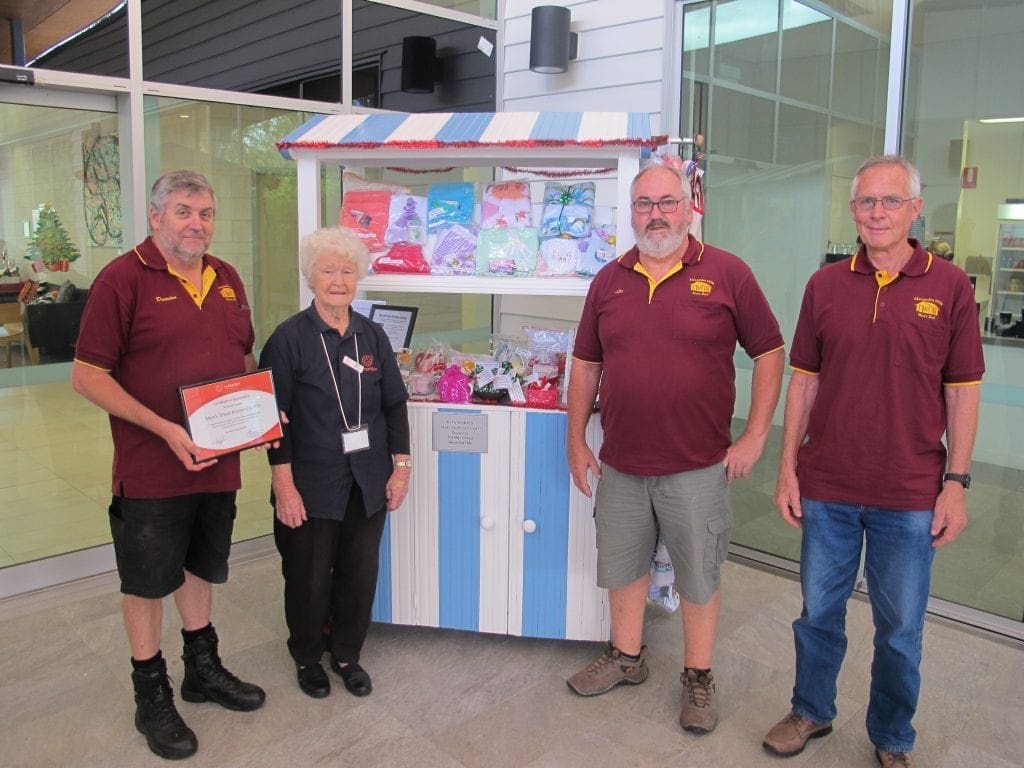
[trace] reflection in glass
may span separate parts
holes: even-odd
[[[496,19],[496,12],[497,4],[496,0],[420,0],[425,3],[442,9],[451,10],[492,20]],[[391,4],[391,0],[370,0],[385,5]],[[399,4],[403,0],[398,0]]]
[[[146,174],[149,185],[162,173],[179,168],[195,169],[207,175],[217,192],[220,203],[212,252],[234,265],[242,277],[252,303],[258,344],[265,339],[277,324],[295,311],[298,291],[294,254],[298,239],[296,215],[296,164],[282,157],[274,144],[309,118],[309,114],[275,109],[154,97],[145,98],[147,136],[158,137],[159,153],[152,156]],[[338,183],[336,170],[333,183],[324,183],[325,192],[332,190],[336,200]]]
[[[32,67],[87,74],[128,77],[127,21],[125,1],[87,2],[73,0],[65,3],[26,2],[18,4],[21,15],[25,62],[15,62],[13,58],[16,48],[12,46],[12,38],[17,32],[12,25],[11,35],[0,36],[0,63],[26,65]]]
[[[723,80],[774,93],[776,89],[776,77],[779,39],[778,28],[778,0],[734,0],[715,4],[714,45],[715,76]]]
[[[832,103],[834,111],[867,120],[878,120],[884,105],[883,100],[889,60],[887,39],[870,34],[844,23],[837,23],[836,28],[836,46],[835,69],[833,79]]]
[[[711,2],[706,3],[684,5],[683,40],[683,53],[682,66],[683,72],[692,75],[702,75],[706,76],[710,74],[710,36]]]
[[[336,2],[275,3],[214,3],[201,0],[142,0],[143,77],[147,80],[237,91],[259,92],[300,79],[339,74],[341,55],[341,4]]]
[[[79,289],[88,289],[97,271],[113,256],[121,251],[122,205],[117,118],[113,113],[0,103],[0,178],[12,181],[0,186],[0,237],[22,280],[55,282],[54,289],[69,279]],[[27,260],[32,242],[39,244],[40,214],[46,206],[54,211],[62,238],[80,255],[52,272],[40,247],[36,261]],[[40,348],[41,363],[69,361],[73,352],[66,339],[47,336],[37,327],[35,335],[29,334],[34,346]]]
[[[984,0],[969,5],[943,6],[916,0],[910,12],[911,41],[904,106],[905,151],[922,171],[926,244],[938,251],[950,247],[954,263],[962,267],[973,282],[985,348],[986,368],[972,473],[974,481],[968,497],[969,525],[957,541],[936,555],[932,586],[933,595],[1019,621],[1024,615],[1024,529],[1019,512],[1024,505],[1024,455],[1019,437],[1024,433],[1024,343],[1013,337],[1020,315],[1015,268],[1024,253],[1013,251],[1015,241],[1012,200],[1024,197],[1024,177],[1019,159],[1024,157],[1024,122],[988,123],[989,118],[1024,118],[1024,91],[1007,85],[1007,78],[1020,70],[1020,52],[1024,47],[1024,5]],[[1024,221],[1019,226],[1024,241]]]
[[[717,152],[730,157],[767,163],[773,162],[775,145],[775,105],[772,100],[752,95],[719,85],[713,92],[709,130],[713,143],[709,144]]]
[[[828,107],[830,65],[832,52],[832,20],[827,16],[792,0],[786,0],[783,4],[783,26],[780,95],[810,104],[815,104],[824,107]]]
[[[390,110],[410,112],[448,111],[459,112],[493,112],[495,108],[495,57],[487,55],[479,49],[481,38],[493,44],[495,40],[495,31],[470,24],[419,13],[365,0],[353,0],[353,62],[378,61],[379,70],[379,90],[375,106]],[[403,40],[410,37],[429,37],[436,42],[433,91],[422,93],[402,92]],[[354,91],[353,98],[365,98],[364,94]]]

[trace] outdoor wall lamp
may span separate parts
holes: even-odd
[[[578,43],[578,34],[570,31],[571,14],[569,8],[558,6],[537,6],[532,9],[531,25],[529,70],[544,74],[565,73],[568,69],[568,63],[577,57]]]

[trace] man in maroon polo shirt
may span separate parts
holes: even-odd
[[[206,252],[213,235],[217,198],[203,175],[181,170],[164,175],[154,184],[148,213],[152,236],[102,269],[91,288],[81,324],[71,378],[75,390],[109,413],[114,447],[113,498],[108,512],[121,585],[124,622],[131,649],[136,706],[135,723],[154,753],[168,759],[186,758],[197,750],[197,739],[176,711],[161,649],[162,598],[173,593],[182,621],[184,676],[180,693],[187,702],[214,701],[229,709],[248,711],[260,707],[266,698],[262,688],[234,677],[220,662],[217,635],[210,621],[213,583],[226,582],[236,493],[240,485],[240,465],[237,453],[198,463],[191,458],[197,449],[183,425],[178,387],[255,369],[251,316],[240,277],[233,267]]]
[[[733,523],[728,481],[747,476],[762,453],[779,395],[784,358],[780,329],[749,267],[736,256],[694,239],[686,231],[693,215],[688,181],[674,167],[653,164],[639,173],[631,185],[632,222],[637,245],[594,276],[576,336],[568,395],[568,462],[575,486],[590,497],[588,472],[598,479],[595,501],[598,553],[598,585],[609,590],[612,640],[600,658],[567,680],[570,689],[584,696],[601,694],[620,684],[640,684],[649,676],[642,636],[651,557],[659,534],[666,545],[675,570],[675,586],[680,595],[684,650],[680,723],[690,733],[705,734],[717,725],[717,706],[711,666],[721,600],[720,567],[726,556]],[[734,352],[738,343],[754,361],[749,414],[744,432],[734,442],[730,430],[735,400]],[[599,390],[604,440],[599,463],[585,441],[585,430]]]
[[[866,727],[880,765],[912,767],[916,733],[911,723],[919,695],[921,646],[934,550],[955,540],[967,523],[965,499],[978,416],[980,382],[984,366],[974,291],[964,271],[930,254],[908,234],[922,207],[920,174],[899,155],[869,158],[855,174],[849,207],[863,245],[855,256],[819,269],[807,283],[791,352],[792,377],[787,394],[783,438],[775,502],[785,522],[802,530],[801,557],[802,614],[794,623],[796,674],[790,713],[766,734],[764,748],[783,758],[801,753],[809,739],[829,734],[835,714],[836,682],[846,649],[845,614],[863,552],[875,634]]]

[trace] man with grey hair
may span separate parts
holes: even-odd
[[[920,175],[902,156],[882,156],[868,159],[853,176],[849,208],[863,245],[856,255],[821,268],[808,280],[793,341],[775,504],[785,522],[801,530],[802,615],[793,623],[797,669],[789,713],[765,735],[765,750],[783,758],[801,753],[810,739],[830,734],[836,713],[837,678],[846,651],[845,614],[862,556],[875,629],[866,729],[881,766],[911,768],[916,735],[912,722],[918,700],[923,629],[934,550],[955,540],[967,524],[965,498],[978,416],[980,382],[985,368],[973,288],[963,270],[930,254],[908,234],[922,207]]]
[[[237,453],[196,463],[197,448],[183,426],[179,387],[254,370],[254,332],[242,282],[235,268],[206,252],[213,235],[217,199],[207,179],[199,173],[180,171],[163,175],[153,186],[149,211],[150,237],[103,268],[93,282],[83,315],[71,377],[73,389],[109,413],[114,447],[113,495],[108,514],[121,585],[123,617],[131,651],[136,707],[135,724],[154,753],[169,760],[188,757],[197,750],[197,739],[176,710],[161,649],[162,599],[172,593],[182,620],[184,675],[180,695],[189,702],[213,701],[232,710],[251,711],[264,704],[265,691],[236,677],[220,663],[217,634],[211,623],[212,584],[226,581],[237,490],[240,485],[240,462]]]
[[[598,549],[598,585],[610,591],[611,641],[601,657],[566,681],[571,689],[584,697],[603,693],[620,684],[641,684],[648,676],[647,652],[642,640],[650,561],[659,535],[665,543],[675,571],[675,587],[680,594],[684,644],[680,725],[690,733],[705,734],[717,725],[716,690],[711,668],[721,600],[720,568],[726,557],[733,521],[729,498],[729,481],[747,476],[762,453],[779,395],[784,357],[780,329],[750,268],[736,256],[699,241],[687,232],[692,216],[689,186],[678,169],[658,163],[642,170],[631,184],[631,209],[636,246],[597,273],[590,286],[575,341],[568,393],[568,464],[576,487],[590,498],[590,475],[599,480],[594,501]],[[737,342],[754,361],[749,410],[744,432],[733,441],[730,428],[735,402],[734,354]],[[599,392],[604,439],[599,462],[586,443],[585,432]]]

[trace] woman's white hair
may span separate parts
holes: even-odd
[[[309,282],[316,262],[323,256],[336,256],[354,263],[359,280],[365,276],[369,269],[369,253],[367,247],[354,231],[348,228],[338,226],[322,228],[311,233],[302,238],[299,248],[299,266],[301,275]]]

